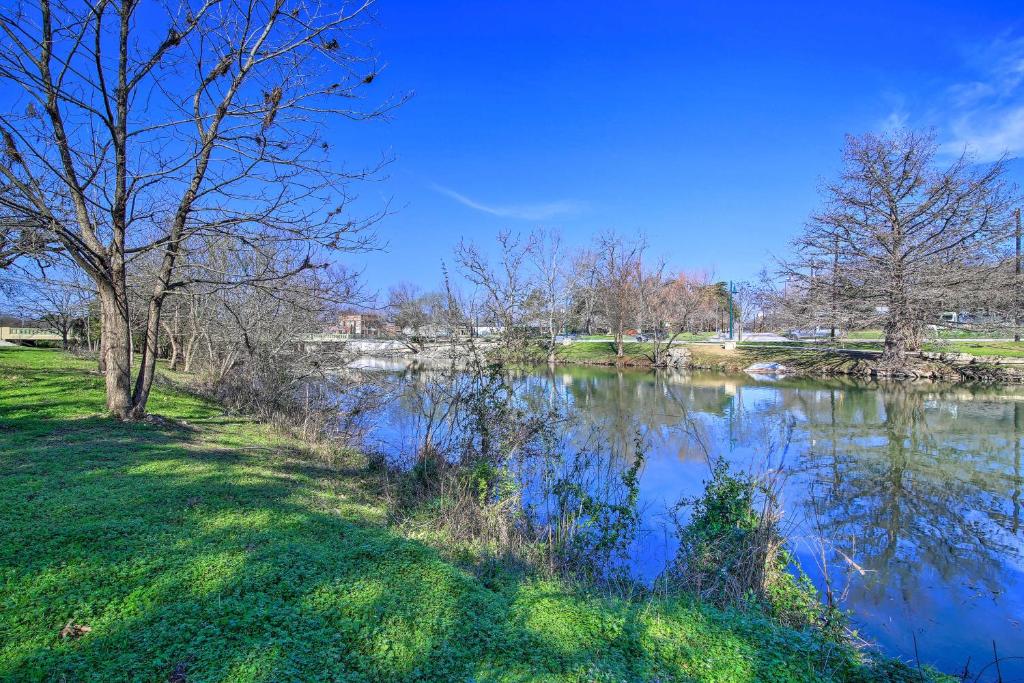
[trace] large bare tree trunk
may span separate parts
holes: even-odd
[[[158,350],[160,318],[163,299],[162,293],[151,297],[148,313],[145,338],[143,342],[140,367],[132,399],[133,405],[132,418],[137,419],[143,417],[155,375],[155,367]]]
[[[104,317],[102,313],[102,304],[101,302],[100,323],[100,334],[97,342],[98,360],[98,372],[101,374],[105,374],[107,369],[106,348],[106,336],[104,330]]]
[[[122,289],[120,295],[107,285],[101,285],[99,290],[102,313],[102,339],[101,348],[105,367],[107,402],[107,410],[118,419],[126,419],[130,417],[133,406],[131,392],[131,339],[127,309],[127,301],[126,292]]]
[[[886,367],[893,369],[901,369],[906,368],[908,361],[908,354],[920,350],[920,340],[919,327],[905,299],[901,297],[891,304],[885,324],[884,331],[885,340],[883,345],[882,362]]]

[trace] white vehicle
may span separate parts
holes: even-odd
[[[798,339],[813,339],[830,338],[832,335],[832,328],[818,326],[812,329],[798,329],[790,331],[789,336]],[[836,338],[843,336],[843,332],[837,328],[835,331]]]

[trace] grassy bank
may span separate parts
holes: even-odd
[[[965,353],[976,356],[989,357],[1024,358],[1024,342],[1015,342],[1011,340],[1006,341],[984,342],[950,342],[942,345],[930,344],[925,345],[925,350]]]
[[[1024,342],[1015,342],[1011,340],[991,341],[961,341],[951,340],[940,342],[926,342],[922,344],[922,351],[941,353],[966,353],[974,356],[1002,358],[1024,358]],[[883,343],[875,341],[820,340],[812,342],[741,342],[740,346],[749,348],[786,346],[794,348],[823,347],[833,346],[837,348],[870,351],[882,351]]]
[[[349,681],[430,680],[677,680],[732,681],[891,680],[858,664],[850,649],[823,641],[813,633],[784,629],[755,614],[718,611],[682,600],[630,602],[579,592],[556,581],[514,577],[484,580],[427,545],[404,538],[386,525],[386,509],[359,455],[315,452],[262,426],[172,389],[156,387],[150,409],[163,418],[128,425],[104,417],[102,383],[89,364],[53,351],[0,349],[0,518],[4,521],[0,553],[0,680]]]
[[[697,368],[719,370],[727,372],[739,372],[753,363],[773,361],[786,363],[794,369],[813,373],[830,369],[838,372],[855,370],[859,359],[824,351],[805,348],[802,344],[794,343],[790,345],[741,344],[735,349],[724,349],[721,344],[688,344],[686,348],[690,351],[693,366]],[[619,365],[644,367],[651,365],[653,354],[653,344],[632,342],[624,344],[624,355],[621,359],[617,357],[614,342],[586,342],[562,346],[557,349],[557,362],[566,364]]]
[[[863,377],[878,372],[878,355],[882,347],[881,342],[839,341],[833,349],[826,341],[812,344],[800,342],[740,342],[735,349],[726,349],[720,344],[687,344],[691,357],[691,368],[728,372],[740,372],[754,363],[780,363],[786,366],[790,374],[818,376],[854,375]],[[942,353],[967,353],[977,358],[970,366],[955,365],[944,361],[913,359],[909,370],[917,376],[953,381],[972,380],[1017,383],[1024,381],[1024,372],[1019,368],[998,365],[1000,359],[1024,359],[1024,342],[1001,341],[987,342],[950,341],[924,344],[923,351]],[[617,358],[614,342],[584,342],[558,347],[557,362],[567,364],[650,367],[653,350],[651,343],[628,343],[624,345],[624,357]],[[537,362],[544,360],[538,354]]]
[[[954,328],[943,328],[936,331],[929,330],[926,337],[951,340],[964,339],[991,338],[995,339],[1012,338],[1013,331],[1004,328],[998,329],[976,329]],[[880,329],[872,329],[870,330],[853,330],[845,333],[842,339],[865,339],[876,340],[884,338],[884,331]]]
[[[617,361],[615,341],[586,341],[557,347],[557,362],[568,363],[595,364],[605,364],[614,365]],[[627,365],[640,365],[649,364],[653,349],[651,343],[625,342],[623,346],[624,356],[622,362]]]

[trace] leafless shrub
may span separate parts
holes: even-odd
[[[393,519],[415,534],[433,537],[440,533],[446,548],[485,569],[497,561],[504,566],[519,565],[622,593],[634,588],[627,559],[640,530],[639,478],[646,458],[638,436],[633,455],[609,450],[607,437],[596,430],[584,436],[577,433],[578,424],[562,401],[542,387],[518,379],[500,367],[477,361],[465,365],[451,363],[412,374],[400,401],[414,420],[415,442],[384,471]]]
[[[512,379],[498,367],[485,363],[480,355],[471,352],[468,363],[450,363],[420,372],[408,380],[400,400],[415,418],[416,442],[405,456],[392,461],[386,477],[392,513],[397,521],[425,534],[441,532],[453,547],[483,555],[519,558],[528,561],[535,559],[531,525],[525,516],[519,474],[524,463],[547,457],[562,417],[559,406],[544,402],[534,402],[517,390]]]
[[[169,301],[169,313],[163,319],[171,370],[185,372],[184,382],[233,411],[278,425],[308,441],[340,440],[348,444],[358,444],[389,397],[391,386],[385,374],[365,372],[350,366],[356,355],[342,346],[319,343],[315,333],[337,317],[339,309],[361,299],[356,276],[343,270],[298,272],[263,285],[251,281],[252,276],[289,257],[281,254],[247,255],[242,259],[232,240],[209,240],[203,249],[191,254],[184,268],[204,272],[214,271],[246,283],[232,288],[196,281],[180,289]]]
[[[255,354],[233,365],[220,375],[208,374],[200,378],[196,385],[200,392],[235,412],[252,416],[286,430],[309,442],[339,441],[347,445],[359,445],[383,404],[390,399],[389,387],[382,377],[327,370],[310,363],[308,357],[291,358],[266,354]]]

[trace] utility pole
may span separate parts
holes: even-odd
[[[1022,267],[1021,254],[1021,209],[1018,207],[1015,211],[1015,241],[1016,245],[1015,266],[1015,273],[1013,299],[1014,305],[1014,341],[1018,343],[1021,339],[1020,330],[1020,284]]]

